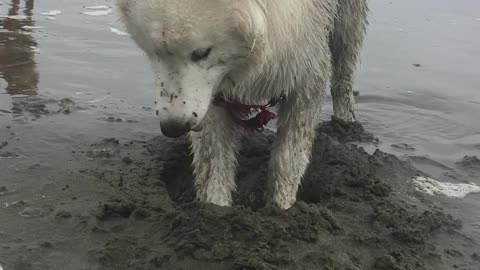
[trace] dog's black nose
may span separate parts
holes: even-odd
[[[184,123],[179,121],[169,120],[170,121],[165,121],[160,123],[161,131],[165,136],[172,138],[177,138],[189,132],[190,130],[190,126],[188,123]]]

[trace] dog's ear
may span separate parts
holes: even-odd
[[[267,22],[266,18],[265,7],[261,0],[245,0],[241,1],[234,1],[234,9],[233,9],[236,28],[240,35],[245,38],[247,42],[251,47],[251,51],[253,51],[257,45],[258,47],[262,42],[267,30]]]

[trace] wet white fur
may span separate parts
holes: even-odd
[[[294,204],[299,185],[309,162],[316,128],[320,121],[321,106],[327,83],[331,82],[335,116],[349,122],[355,121],[353,106],[352,81],[367,22],[366,18],[368,11],[366,0],[149,0],[117,0],[124,21],[130,34],[139,46],[149,56],[156,74],[158,108],[162,119],[178,119],[195,124],[202,120],[205,126],[201,132],[191,134],[197,197],[200,201],[226,206],[232,205],[232,193],[235,189],[235,177],[236,157],[242,132],[240,128],[234,125],[221,108],[210,105],[212,96],[220,92],[227,97],[245,103],[259,104],[285,93],[288,99],[280,106],[277,137],[274,143],[269,164],[269,185],[267,195],[267,203],[283,208],[289,208]],[[192,51],[212,46],[212,55],[206,60],[195,64],[189,58]],[[191,117],[194,111],[197,117]]]

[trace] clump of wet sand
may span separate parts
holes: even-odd
[[[476,156],[465,156],[461,161],[457,162],[457,164],[468,170],[475,170],[480,171],[480,159]]]
[[[69,114],[76,110],[81,109],[72,99],[68,98],[64,98],[58,101],[53,99],[44,98],[36,96],[29,96],[27,97],[17,98],[13,100],[13,106],[10,113],[12,113],[15,115],[25,117],[30,117],[34,121],[46,115],[59,114],[57,113]]]
[[[109,186],[107,194],[111,196],[101,203],[95,214],[97,223],[92,230],[108,238],[104,246],[89,252],[91,259],[102,269],[337,269],[341,270],[380,269],[451,269],[456,259],[443,252],[443,248],[435,246],[434,237],[454,237],[462,223],[438,208],[423,201],[409,185],[409,180],[418,172],[409,164],[379,150],[372,154],[357,146],[337,139],[345,135],[345,130],[364,130],[341,127],[342,133],[336,133],[333,127],[339,123],[327,123],[319,129],[312,160],[298,195],[299,202],[289,210],[265,208],[264,192],[269,149],[274,137],[272,133],[252,134],[246,138],[239,158],[238,185],[234,207],[224,208],[194,202],[190,153],[187,140],[174,140],[158,137],[148,141],[117,144],[118,162],[106,174],[99,174],[99,181]],[[357,134],[357,138],[374,138],[370,135]],[[474,261],[473,257],[464,259],[465,265]],[[126,154],[130,162],[124,163]]]

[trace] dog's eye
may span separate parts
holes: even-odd
[[[199,49],[192,52],[191,57],[191,61],[194,62],[198,62],[202,60],[204,60],[208,58],[212,50],[212,47],[204,49]]]

